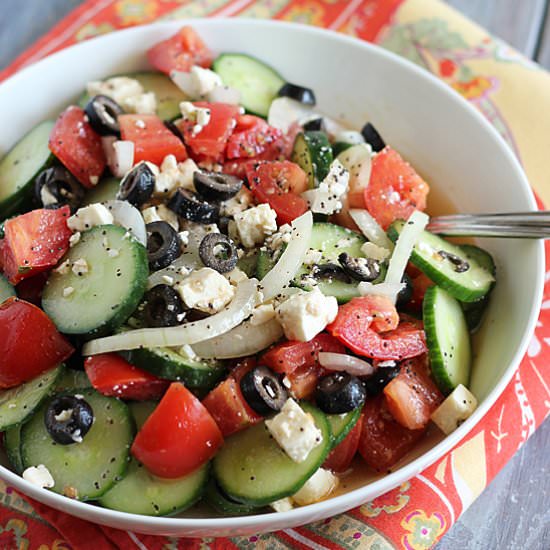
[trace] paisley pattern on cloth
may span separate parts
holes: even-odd
[[[474,500],[546,417],[550,408],[550,267],[547,248],[547,281],[539,322],[526,356],[511,382],[492,408],[467,437],[444,457],[409,482],[347,513],[310,525],[263,535],[225,539],[179,539],[140,535],[95,525],[58,512],[19,494],[12,488],[0,482],[0,548],[54,550],[82,549],[111,550],[118,548],[148,550],[195,549],[200,550],[317,548],[330,549],[366,548],[384,550],[399,548],[422,550],[431,548]],[[497,129],[521,161],[537,193],[546,203],[550,203],[550,180],[546,163],[548,137],[550,133],[550,110],[543,108],[550,92],[550,75],[438,0],[88,0],[30,48],[0,75],[0,80],[38,59],[74,43],[118,29],[162,19],[228,16],[281,19],[325,27],[374,42],[403,56],[435,74],[476,106]]]

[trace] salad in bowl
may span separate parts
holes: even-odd
[[[253,514],[268,510],[285,511],[329,498],[357,466],[387,473],[422,440],[430,423],[448,435],[476,410],[476,397],[470,392],[471,334],[479,328],[497,275],[491,253],[472,244],[456,244],[426,231],[428,184],[368,120],[357,132],[316,109],[315,89],[289,81],[261,60],[239,53],[214,54],[190,26],[147,50],[151,70],[83,82],[84,93],[53,120],[40,122],[0,160],[0,370],[0,428],[10,464],[27,481],[71,498],[134,514],[172,515],[201,501],[223,516]]]

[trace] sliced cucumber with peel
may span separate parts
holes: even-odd
[[[10,427],[4,432],[4,446],[8,460],[16,473],[21,474],[24,469],[21,453],[21,433],[22,425],[18,424]]]
[[[446,395],[460,384],[467,387],[470,378],[471,362],[471,343],[467,323],[460,303],[447,292],[438,286],[432,286],[426,292],[423,303],[423,319],[429,353],[431,370],[434,378],[440,390]]]
[[[308,177],[308,187],[312,189],[318,186],[328,173],[333,159],[333,152],[327,136],[323,131],[308,131],[297,135],[294,143],[291,160],[300,166],[304,171]]]
[[[0,274],[0,304],[9,298],[16,295],[15,289],[5,278],[5,277]]]
[[[262,507],[257,507],[247,504],[243,504],[233,500],[223,493],[214,479],[211,479],[208,484],[205,491],[204,498],[209,505],[217,512],[226,516],[234,516],[247,515],[253,513],[258,513]]]
[[[468,260],[460,246],[451,243],[438,236],[424,230],[413,249],[410,260],[414,265],[422,271],[434,282],[458,300],[465,302],[475,302],[488,293],[494,281],[493,275],[472,257]],[[398,220],[393,223],[388,230],[388,236],[395,243],[406,221]],[[457,265],[450,260],[449,255],[468,264],[468,268],[461,272],[457,270]]]
[[[356,424],[362,412],[362,406],[347,413],[341,414],[330,414],[326,416],[331,430],[333,440],[332,445],[333,448],[337,446],[346,437]]]

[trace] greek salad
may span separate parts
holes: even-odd
[[[54,120],[40,122],[0,160],[0,313],[0,429],[9,463],[25,480],[71,498],[130,513],[172,515],[202,501],[222,515],[250,514],[269,510],[284,511],[328,498],[360,462],[379,472],[389,472],[422,439],[431,423],[448,435],[475,410],[476,400],[468,388],[471,364],[470,334],[479,327],[496,277],[492,255],[476,246],[452,243],[426,231],[428,185],[369,121],[356,132],[317,110],[314,90],[286,81],[276,70],[258,59],[239,53],[214,54],[191,27],[186,27],[147,51],[151,71],[113,76],[87,83],[81,97]]]

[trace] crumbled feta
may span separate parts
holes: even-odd
[[[305,191],[302,195],[308,202],[312,212],[330,215],[341,210],[343,205],[342,200],[348,189],[350,176],[349,170],[348,172],[337,158],[331,164],[328,174],[316,189],[312,189]]]
[[[273,502],[268,505],[275,511],[280,513],[289,511],[293,509],[293,504],[291,499],[287,497],[288,498],[283,498]]]
[[[173,81],[186,95],[195,100],[202,98],[217,88],[223,86],[223,82],[218,74],[208,69],[195,65],[189,72],[177,71],[171,71],[170,76]]]
[[[42,203],[44,207],[51,205],[56,204],[58,201],[57,197],[50,191],[47,185],[43,185],[40,190],[40,198]]]
[[[59,414],[55,415],[54,416],[55,420],[59,422],[66,422],[70,420],[73,413],[73,409],[69,408],[70,409],[65,409],[60,412]]]
[[[175,212],[174,212],[168,208],[163,204],[158,204],[160,205],[150,207],[143,210],[142,214],[145,224],[147,224],[159,221],[163,221],[167,223],[173,227],[178,232],[179,225],[178,218]]]
[[[92,81],[87,84],[87,91],[90,96],[103,95],[110,97],[122,107],[125,111],[142,114],[155,114],[156,110],[156,98],[154,92],[146,92],[138,81],[134,79],[126,77],[115,77],[102,81]]]
[[[243,186],[240,191],[233,197],[221,203],[220,208],[220,216],[234,216],[246,210],[254,205],[254,200],[251,192]]]
[[[157,104],[156,95],[152,92],[145,93],[128,98],[125,101],[125,109],[135,113],[147,115],[152,115],[156,114]]]
[[[182,188],[194,191],[193,176],[199,169],[195,162],[191,159],[187,159],[182,163],[178,163],[174,155],[167,155],[163,161],[155,181],[154,196],[161,197],[169,195],[178,188]]]
[[[89,269],[87,261],[83,258],[80,258],[73,263],[72,268],[73,273],[78,276],[82,276],[84,274],[88,273]]]
[[[185,101],[180,103],[179,107],[183,119],[187,121],[193,122],[197,125],[200,126],[200,130],[196,131],[194,129],[193,133],[198,133],[202,130],[202,128],[208,125],[210,121],[211,117],[211,112],[209,108],[205,107],[198,107],[189,101]]]
[[[181,282],[174,287],[179,293],[182,299],[187,306],[207,313],[216,313],[226,306],[232,300],[235,291],[234,288],[226,278],[216,271],[210,268],[203,268],[194,272]]]
[[[276,217],[276,212],[267,204],[262,204],[235,215],[234,219],[241,242],[246,248],[251,248],[258,244],[262,244],[267,236],[272,234],[277,230]]]
[[[71,230],[81,232],[92,228],[96,226],[103,225],[112,224],[114,220],[113,216],[109,210],[101,203],[94,203],[94,204],[81,208],[72,216],[68,218],[67,225]]]
[[[371,242],[367,242],[361,246],[361,252],[367,257],[375,260],[382,261],[386,259],[391,255],[391,251],[386,248],[377,245]]]
[[[262,304],[254,309],[250,318],[250,324],[254,326],[261,325],[272,319],[276,316],[274,308],[272,304]]]
[[[286,337],[290,340],[309,341],[322,331],[329,323],[333,322],[337,315],[338,311],[338,306],[336,298],[332,296],[324,296],[317,286],[311,292],[300,292],[291,296],[276,308],[276,313],[277,317],[283,328]]]
[[[338,478],[331,472],[320,467],[306,482],[302,488],[290,498],[296,503],[303,506],[317,502],[328,496],[338,485]]]
[[[235,267],[234,269],[224,274],[224,275],[229,281],[232,285],[237,285],[242,282],[246,281],[248,278],[247,274],[239,268]]]
[[[306,265],[311,265],[318,264],[322,261],[323,255],[322,251],[317,249],[310,248],[306,252],[303,262]]]
[[[68,297],[74,293],[74,287],[70,286],[63,288],[63,297]]]
[[[311,414],[307,413],[290,397],[285,403],[280,412],[271,419],[265,421],[266,427],[279,445],[293,461],[300,463],[306,460],[312,449],[321,444],[322,438],[322,433],[317,427]]]
[[[51,474],[47,468],[42,464],[41,464],[36,467],[32,466],[24,470],[22,474],[23,479],[29,482],[42,488],[52,488],[55,484],[54,480]]]
[[[71,265],[70,260],[66,260],[56,268],[52,271],[57,274],[64,275],[68,273],[71,267]]]
[[[433,413],[430,418],[445,434],[449,434],[459,427],[461,423],[471,415],[477,407],[477,400],[473,394],[463,385],[459,384],[453,391]]]
[[[69,243],[70,247],[74,247],[79,242],[81,237],[81,233],[79,232],[74,232],[69,239]]]
[[[272,250],[279,250],[282,246],[287,244],[291,241],[292,237],[292,228],[290,224],[285,224],[279,227],[278,231],[271,236],[266,239],[266,245]]]

